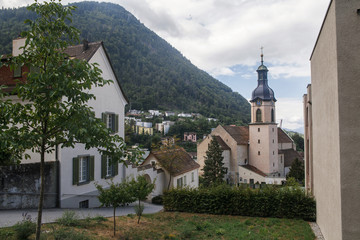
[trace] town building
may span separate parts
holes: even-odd
[[[134,125],[134,129],[136,134],[145,135],[153,135],[153,131],[152,124],[151,122],[143,122],[139,121]]]
[[[311,82],[303,99],[304,107],[305,139],[305,172],[306,188],[308,192],[314,195],[316,202],[316,220],[325,240],[347,240],[360,239],[360,183],[359,179],[360,165],[360,150],[359,146],[360,138],[359,122],[360,114],[358,103],[359,99],[360,77],[360,0],[331,0],[311,56]]]
[[[47,154],[45,159],[48,164],[54,163],[56,170],[54,170],[59,177],[52,182],[47,182],[48,186],[58,185],[45,194],[45,207],[60,207],[64,208],[95,207],[99,206],[99,202],[97,196],[97,190],[94,183],[105,185],[106,179],[110,178],[115,182],[121,182],[125,177],[124,173],[125,167],[123,164],[112,164],[110,159],[103,156],[95,149],[86,149],[84,144],[75,144],[74,148],[60,146],[51,154]],[[97,117],[103,120],[113,133],[124,138],[124,114],[125,106],[128,102],[126,97],[115,74],[107,53],[102,42],[97,42],[89,43],[85,40],[83,44],[68,47],[65,51],[71,58],[79,59],[90,62],[90,64],[97,63],[103,78],[112,80],[112,83],[101,87],[94,86],[88,91],[97,98],[88,102]],[[24,189],[18,184],[10,181],[12,179],[6,179],[8,188],[1,192],[1,199],[7,199],[0,207],[11,208],[38,207],[26,203],[25,199],[32,203],[36,202],[38,195],[39,180],[22,175],[27,181],[28,186],[32,184],[33,188]],[[17,80],[22,80],[24,76],[22,72],[27,71],[25,67],[19,68],[19,72],[12,72],[7,66],[2,66],[0,70],[0,84],[8,86],[9,91],[15,86]],[[40,156],[29,151],[31,158],[22,160],[21,165],[31,164],[36,165],[40,160]],[[21,53],[20,47],[24,45],[24,39],[15,39],[13,42],[13,57]],[[22,102],[16,95],[10,95],[9,99],[13,101]],[[47,202],[50,198],[54,202]]]
[[[215,140],[219,143],[223,151],[224,162],[224,166],[227,170],[226,181],[233,184],[244,183],[255,183],[282,184],[292,163],[297,158],[303,160],[296,150],[296,146],[294,142],[288,134],[280,128],[277,127],[276,118],[275,104],[276,100],[274,92],[268,85],[267,68],[263,63],[263,55],[261,55],[261,65],[257,68],[258,76],[258,85],[252,93],[251,104],[251,123],[247,126],[219,126],[212,131],[210,135],[204,138],[197,148],[198,156],[197,158],[201,168],[200,175],[204,166],[204,162],[208,145],[215,135]]]
[[[197,135],[196,132],[184,132],[184,141],[187,141],[196,143],[197,139]]]

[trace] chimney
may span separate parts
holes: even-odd
[[[23,49],[21,49],[19,48],[25,46],[25,44],[26,38],[16,38],[18,39],[14,39],[12,43],[13,43],[12,48],[12,56],[17,56],[23,53]]]
[[[89,50],[89,43],[85,38],[83,41],[83,52],[85,52],[88,48]]]

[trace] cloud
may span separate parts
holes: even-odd
[[[293,130],[301,128],[303,128],[304,124],[303,117],[303,105],[302,100],[301,100],[294,98],[278,98],[276,104],[276,119],[278,123],[280,123],[282,119],[282,127],[285,128]]]

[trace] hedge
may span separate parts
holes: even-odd
[[[173,189],[164,193],[163,197],[164,209],[167,211],[173,211],[197,213],[236,215],[258,217],[296,218],[311,221],[315,221],[316,215],[316,204],[313,197],[308,195],[300,188],[284,187],[283,188],[267,187],[263,189],[235,188],[224,186],[220,186],[215,188],[186,189]]]

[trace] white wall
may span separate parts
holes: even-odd
[[[60,193],[61,207],[73,208],[77,208],[80,200],[81,201],[88,199],[89,201],[89,207],[97,207],[99,204],[96,197],[97,192],[94,183],[96,182],[102,185],[106,185],[106,180],[101,178],[101,157],[97,150],[95,149],[86,150],[83,144],[76,144],[74,148],[64,148],[59,151],[61,182]],[[124,110],[126,102],[117,83],[117,81],[109,63],[107,60],[106,55],[102,47],[100,47],[89,62],[92,63],[98,63],[99,67],[102,71],[102,77],[105,79],[110,79],[114,82],[103,87],[94,87],[89,91],[96,96],[96,100],[92,100],[88,102],[88,105],[92,107],[95,112],[96,117],[101,118],[101,113],[106,112],[111,112],[119,115],[119,132],[117,133],[120,137],[124,137]],[[73,185],[73,172],[72,159],[80,155],[86,155],[88,154],[95,157],[94,180],[87,184],[81,185]],[[124,171],[122,171],[122,163],[119,166],[119,174],[113,178],[113,182],[121,182],[124,177]]]

